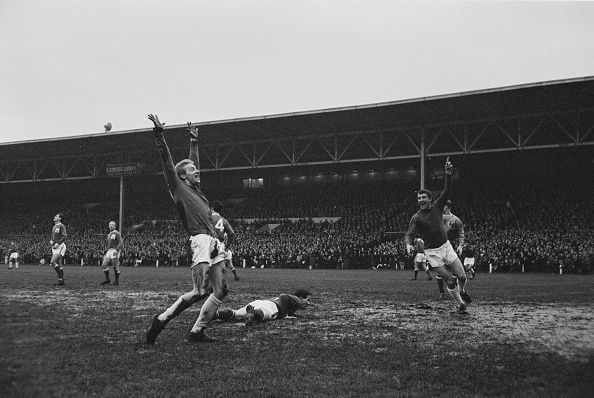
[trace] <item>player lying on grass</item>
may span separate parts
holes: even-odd
[[[246,325],[293,316],[297,310],[306,308],[312,305],[309,301],[310,292],[303,290],[298,290],[293,295],[289,294],[282,294],[275,298],[268,300],[255,300],[240,308],[235,310],[227,308],[218,310],[214,318],[225,322],[232,321],[244,321]]]

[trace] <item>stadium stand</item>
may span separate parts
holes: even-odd
[[[519,272],[591,272],[594,235],[592,198],[594,127],[594,77],[590,77],[362,106],[225,121],[199,123],[203,189],[210,200],[221,199],[227,204],[224,213],[238,233],[234,259],[236,267],[366,267],[399,268],[411,266],[401,238],[416,207],[415,189],[419,188],[419,175],[427,176],[426,186],[439,193],[444,156],[451,156],[458,171],[454,179],[453,212],[465,223],[467,239],[475,245],[479,270]],[[108,221],[118,219],[119,177],[109,177],[108,164],[132,164],[138,173],[125,177],[123,265],[187,265],[185,249],[186,240],[163,180],[149,128],[124,132],[111,132],[81,137],[0,144],[0,215],[6,227],[0,233],[0,246],[5,254],[13,242],[19,249],[22,263],[49,261],[49,231],[54,213],[62,211],[69,234],[67,264],[97,264],[103,254]],[[182,125],[167,126],[166,135],[175,159],[187,156],[187,136]]]
[[[499,272],[558,272],[560,266],[566,272],[584,273],[592,270],[594,233],[593,222],[594,218],[592,157],[583,152],[574,157],[554,151],[544,151],[527,156],[484,156],[462,162],[452,197],[453,211],[464,221],[467,240],[476,248],[479,270]],[[406,182],[395,183],[382,180],[311,186],[270,187],[264,190],[238,190],[234,196],[242,199],[238,205],[225,211],[239,235],[234,250],[235,267],[352,268],[371,267],[380,264],[386,268],[409,267],[411,261],[400,238],[416,208],[415,186]],[[98,264],[104,252],[104,238],[109,220],[117,218],[117,202],[105,187],[95,185],[96,194],[90,195],[89,186],[82,190],[80,181],[63,184],[60,189],[45,190],[41,205],[34,191],[29,200],[13,201],[6,205],[5,225],[10,233],[0,237],[0,246],[6,251],[12,241],[19,247],[23,263],[49,261],[48,238],[52,216],[57,211],[64,212],[69,234],[66,262],[70,264]],[[167,194],[161,190],[142,192],[143,182],[131,186],[126,204],[124,265],[154,265],[158,259],[161,266],[187,265],[184,234]],[[438,177],[429,184],[438,189],[443,182]],[[89,196],[79,197],[72,192],[83,191]],[[155,177],[151,187],[160,184],[160,177]],[[493,169],[495,159],[503,165]]]

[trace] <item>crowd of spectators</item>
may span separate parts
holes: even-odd
[[[379,181],[371,182],[302,187],[275,187],[242,192],[236,206],[223,211],[237,232],[237,239],[233,249],[235,267],[353,268],[382,266],[392,268],[409,267],[413,260],[406,254],[402,236],[412,215],[417,209],[414,186],[388,184]],[[452,196],[453,212],[464,221],[467,242],[474,246],[479,270],[511,272],[591,272],[594,253],[594,205],[591,199],[594,189],[588,182],[591,170],[584,173],[560,174],[554,177],[537,173],[519,178],[474,177],[458,180]],[[169,198],[161,192],[136,197],[127,201],[122,259],[124,265],[151,264],[187,266],[187,239]],[[105,201],[91,207],[61,198],[60,203],[69,235],[66,263],[98,265],[104,253],[108,222],[117,218],[117,203]],[[18,249],[23,262],[49,261],[49,235],[55,210],[50,200],[41,205],[37,203],[15,203],[4,207],[6,233],[0,236],[0,246],[6,256],[12,242]],[[439,188],[443,182],[434,180],[433,186]]]

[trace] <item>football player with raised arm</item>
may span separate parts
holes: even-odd
[[[407,251],[410,255],[413,249],[414,238],[419,237],[424,241],[425,247],[424,253],[429,264],[444,281],[450,294],[458,304],[458,313],[463,314],[468,313],[466,304],[472,302],[469,296],[464,290],[464,283],[460,283],[461,278],[465,283],[466,277],[464,269],[448,238],[443,221],[443,208],[451,191],[452,177],[452,165],[448,158],[445,165],[445,185],[441,195],[435,202],[431,203],[432,191],[423,188],[417,192],[417,200],[420,210],[412,216],[406,236]],[[455,281],[454,276],[458,278],[459,282]],[[459,285],[463,287],[460,290]]]
[[[184,294],[176,300],[174,304],[159,315],[154,315],[150,328],[146,334],[146,342],[153,345],[157,337],[169,321],[198,301],[207,298],[202,306],[197,320],[191,329],[187,339],[190,342],[210,342],[214,340],[206,335],[205,331],[228,292],[224,271],[224,261],[217,264],[212,263],[213,259],[217,256],[219,243],[214,230],[209,202],[200,188],[200,177],[198,147],[198,129],[188,122],[188,131],[190,135],[190,151],[189,158],[182,160],[174,165],[171,154],[164,137],[164,128],[157,115],[148,114],[148,119],[152,121],[154,125],[153,132],[157,149],[159,153],[165,178],[169,192],[178,211],[184,228],[189,235],[190,246],[192,255],[191,270],[193,290]]]

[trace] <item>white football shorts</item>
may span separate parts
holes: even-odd
[[[468,257],[464,259],[464,266],[466,269],[471,268],[475,265],[475,259],[472,257],[468,258]]]
[[[199,234],[197,235],[193,235],[189,238],[192,255],[192,267],[200,263],[207,263],[211,266],[213,263],[213,259],[211,259],[210,254],[219,243],[218,239],[206,234]]]
[[[112,249],[108,249],[105,255],[105,257],[109,258],[110,259],[118,259],[119,257],[119,253],[117,249],[113,248]]]
[[[66,247],[65,243],[61,243],[57,248],[52,248],[52,254],[55,255],[57,254],[63,257],[66,251]]]
[[[217,241],[218,247],[218,255],[212,260],[212,264],[216,264],[227,259],[227,253],[225,250],[225,243],[221,242],[217,239],[214,239]]]
[[[429,249],[425,249],[424,253],[430,266],[433,268],[441,266],[448,266],[454,262],[458,257],[451,244],[448,240],[443,245],[438,248]]]
[[[426,261],[426,257],[424,253],[417,253],[414,260],[416,262],[422,263]]]

